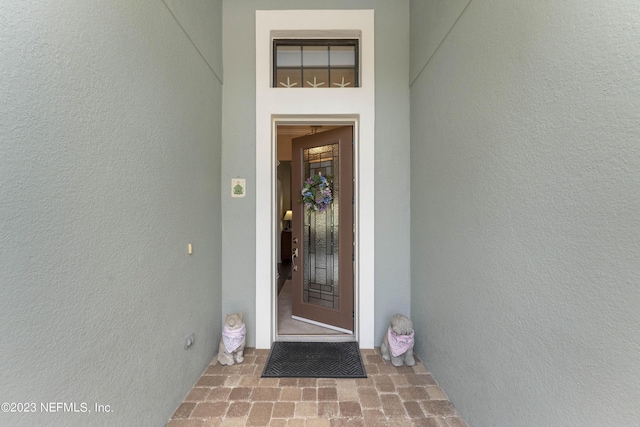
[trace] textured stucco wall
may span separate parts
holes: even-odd
[[[417,325],[417,350],[454,403],[472,426],[635,426],[640,424],[640,285],[640,120],[640,4],[633,0],[606,3],[593,0],[551,2],[479,0],[471,1],[444,40],[429,40],[414,30],[411,51],[439,45],[426,67],[417,63],[411,73],[417,76],[411,88],[411,129],[412,313]],[[425,5],[418,0],[411,3],[411,24],[414,29],[434,19],[417,12]]]
[[[409,261],[409,98],[408,82],[409,74],[409,1],[360,0],[315,2],[304,0],[258,0],[238,1],[223,1],[224,30],[224,47],[223,52],[225,77],[223,109],[223,164],[222,168],[223,246],[223,313],[241,310],[245,312],[248,325],[248,342],[254,346],[255,339],[251,325],[255,323],[255,208],[255,110],[255,11],[286,9],[375,9],[376,149],[375,206],[364,206],[363,209],[375,209],[376,232],[375,279],[376,340],[380,340],[389,317],[396,312],[409,312],[410,304]],[[247,198],[233,200],[229,194],[230,180],[236,177],[247,178]]]
[[[204,60],[182,28],[193,29],[196,18],[180,26],[163,1],[99,1],[71,0],[63,2],[35,1],[2,1],[0,8],[0,225],[0,400],[4,402],[36,402],[38,414],[0,413],[0,425],[97,426],[164,425],[214,354],[220,331],[221,217],[220,207],[221,79]],[[41,413],[41,402],[83,403],[110,405],[112,413]],[[208,29],[211,41],[221,46],[220,1],[212,3]],[[202,10],[178,4],[175,16],[190,16]],[[193,331],[197,342],[186,352],[183,347],[185,338]],[[194,245],[194,255],[187,256],[187,243]]]

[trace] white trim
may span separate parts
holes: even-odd
[[[355,190],[356,202],[354,215],[356,224],[355,305],[355,336],[362,348],[374,348],[374,156],[375,126],[374,31],[374,10],[279,10],[275,11],[256,11],[256,327],[256,348],[269,348],[276,335],[276,300],[275,296],[276,270],[276,196],[274,190],[276,166],[275,126],[285,122],[324,123],[349,121],[353,124],[356,144],[354,176],[358,177]],[[335,32],[356,31],[361,34],[360,87],[343,89],[329,88],[271,88],[271,38],[274,32],[291,30]]]

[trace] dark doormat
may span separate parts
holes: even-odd
[[[357,342],[274,342],[261,377],[337,378],[363,378],[367,377]]]

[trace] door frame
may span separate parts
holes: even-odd
[[[260,188],[257,179],[256,188],[256,288],[256,348],[269,348],[274,340],[302,340],[358,341],[361,348],[374,348],[374,263],[373,209],[367,209],[363,206],[373,206],[373,185],[368,183],[372,182],[374,168],[367,149],[372,149],[372,140],[362,141],[363,120],[360,116],[346,115],[272,115],[270,122],[268,168],[269,173],[268,188]],[[355,252],[354,269],[354,333],[341,336],[280,336],[277,331],[277,270],[278,254],[277,171],[277,125],[353,125],[354,142],[353,153],[354,160],[353,175],[356,181],[354,187],[354,219],[355,231],[354,236]],[[261,200],[260,194],[268,194],[262,200],[267,202],[267,209],[260,209]],[[370,121],[369,130],[373,130],[373,120]],[[257,163],[264,159],[257,155]],[[260,240],[268,235],[268,241]]]
[[[277,165],[275,139],[277,124],[328,123],[350,123],[354,125],[354,173],[356,177],[355,196],[356,249],[355,280],[356,292],[354,300],[356,310],[354,335],[362,348],[371,349],[375,346],[374,332],[375,282],[375,54],[374,10],[368,9],[355,10],[256,10],[255,22],[256,58],[255,68],[256,88],[255,144],[256,150],[255,186],[256,234],[255,249],[255,319],[247,319],[254,326],[255,348],[268,349],[276,338],[275,303],[277,268],[276,204]],[[285,34],[294,37],[344,37],[346,31],[351,37],[355,34],[361,39],[360,60],[360,87],[344,89],[320,88],[303,88],[287,89],[271,87],[271,70],[272,38]],[[253,190],[248,185],[247,195]]]
[[[333,334],[305,336],[306,335],[280,335],[278,332],[278,299],[277,286],[274,286],[274,316],[275,324],[274,334],[276,340],[301,341],[327,341],[345,340],[350,341],[356,339],[358,312],[357,296],[358,292],[356,279],[357,265],[354,258],[351,281],[353,288],[353,310],[354,316],[353,331],[348,330],[335,326],[327,326],[323,324],[308,320],[302,320],[309,323],[327,327],[336,331],[342,332],[345,335],[337,335]],[[348,117],[341,121],[323,122],[305,122],[299,124],[305,127],[314,126],[330,125],[348,126],[351,128],[351,136],[353,145],[351,152],[352,161],[351,170],[351,178],[355,181],[352,185],[354,201],[356,199],[355,188],[357,187],[358,181],[356,166],[356,149],[357,145],[356,121],[352,121]],[[355,203],[354,204],[350,228],[355,229],[357,225]],[[356,244],[356,235],[349,239],[349,244],[354,243],[354,255],[356,255],[359,248]],[[297,203],[297,195],[292,194],[291,204]],[[275,122],[277,136],[277,126],[286,124]],[[294,178],[293,171],[293,160],[292,163],[292,182]],[[278,216],[275,217],[277,225]],[[295,150],[291,152],[295,156]],[[338,128],[332,130],[335,132]]]

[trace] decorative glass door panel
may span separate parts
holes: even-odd
[[[292,194],[294,199],[302,196],[303,202],[293,204],[292,232],[293,290],[292,310],[294,318],[352,333],[354,311],[353,294],[353,201],[352,126],[347,126],[299,138],[293,139],[292,184]]]
[[[305,177],[323,176],[329,181],[332,194],[332,203],[324,210],[315,211],[310,209],[304,209],[304,228],[303,247],[304,255],[303,284],[303,302],[336,309],[339,305],[339,227],[339,185],[340,181],[339,172],[339,154],[338,143],[303,150],[303,168]]]

